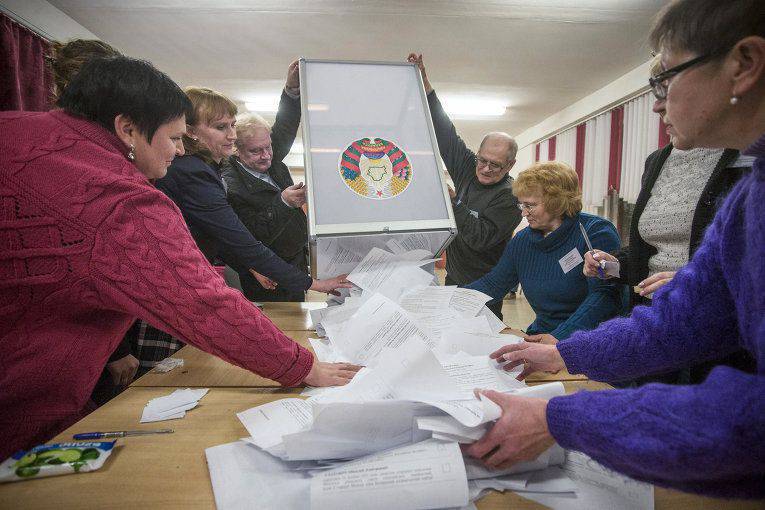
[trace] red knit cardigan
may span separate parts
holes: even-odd
[[[113,135],[96,124],[56,111],[44,113],[0,112],[0,364],[0,461],[18,449],[46,440],[81,417],[92,390],[107,361],[136,317],[223,359],[288,386],[302,382],[314,362],[311,353],[288,338],[238,291],[231,290],[198,250],[177,207],[126,158],[126,147]],[[140,417],[125,417],[125,429]]]

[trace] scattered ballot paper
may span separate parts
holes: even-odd
[[[152,399],[147,404],[144,408],[140,422],[144,423],[183,418],[188,410],[192,409],[198,405],[198,401],[208,393],[209,389],[178,389],[169,395]]]
[[[310,488],[311,509],[386,509],[412,510],[434,508],[460,507],[468,504],[468,491],[464,465],[459,447],[456,443],[446,443],[432,439],[362,458],[339,467],[324,471],[312,478]]]
[[[429,272],[420,269],[429,253],[417,246],[391,242],[387,246],[393,253],[374,247],[362,257],[357,251],[344,253],[335,263],[354,266],[348,279],[358,285],[338,304],[311,313],[318,334],[327,337],[309,339],[318,360],[328,362],[350,361],[364,366],[344,387],[308,388],[300,398],[284,398],[236,414],[251,437],[205,450],[218,510],[240,508],[279,508],[283,510],[355,508],[473,508],[470,503],[491,490],[512,490],[531,498],[554,497],[565,501],[585,490],[569,470],[560,468],[566,459],[564,450],[557,443],[535,459],[501,470],[491,470],[472,457],[463,457],[459,444],[471,444],[484,436],[501,416],[502,408],[482,394],[474,395],[475,388],[546,399],[566,394],[561,382],[529,386],[515,379],[521,368],[508,372],[488,355],[503,346],[523,341],[517,336],[499,334],[506,326],[485,305],[492,298],[476,290],[437,286]],[[183,413],[184,404],[176,402],[163,416]]]
[[[168,357],[158,363],[154,367],[154,372],[164,373],[168,372],[178,367],[181,367],[185,364],[183,359]]]

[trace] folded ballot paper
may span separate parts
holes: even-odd
[[[487,356],[504,345],[522,341],[518,336],[499,334],[506,326],[485,306],[490,297],[474,290],[435,286],[433,275],[420,267],[431,262],[423,250],[405,251],[401,246],[390,246],[392,253],[375,247],[362,257],[348,277],[356,286],[342,304],[311,313],[318,332],[325,332],[326,338],[309,339],[318,360],[330,362],[348,361],[365,366],[345,387],[310,388],[299,398],[284,398],[236,414],[250,436],[238,441],[205,450],[218,509],[253,508],[307,509],[342,508],[395,508],[399,509],[466,508],[490,490],[511,490],[540,499],[552,495],[550,501],[571,501],[581,487],[563,467],[567,458],[557,444],[534,460],[499,471],[487,469],[475,459],[462,457],[460,446],[479,440],[502,414],[497,404],[473,392],[478,388],[548,399],[565,393],[561,382],[530,387],[514,378],[520,371],[506,372]]]
[[[177,390],[169,395],[152,399],[145,405],[140,421],[142,423],[159,421],[183,418],[187,410],[189,410],[197,406],[200,399],[206,395],[209,389],[193,389],[187,388]]]

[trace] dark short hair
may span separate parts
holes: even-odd
[[[98,58],[86,62],[65,89],[56,103],[65,112],[96,122],[114,134],[114,118],[121,114],[129,118],[141,133],[151,142],[156,131],[161,125],[185,115],[189,116],[192,112],[191,102],[179,86],[165,74],[158,70],[149,62],[121,56]]]
[[[686,51],[701,55],[720,55],[726,52],[742,39],[749,36],[765,37],[765,6],[762,0],[676,0],[664,7],[657,16],[650,35],[650,43],[654,50],[671,49],[675,51]]]

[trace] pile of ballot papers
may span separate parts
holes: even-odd
[[[506,326],[484,305],[491,298],[474,290],[438,286],[432,274],[421,267],[432,262],[423,251],[392,253],[374,247],[347,278],[357,286],[343,304],[319,310],[313,317],[318,332],[324,332],[325,338],[310,339],[317,358],[325,362],[346,361],[364,366],[347,386],[306,389],[307,398],[284,398],[236,414],[250,436],[239,441],[205,450],[218,509],[242,508],[319,509],[331,508],[382,509],[468,508],[489,490],[511,490],[551,506],[571,507],[573,499],[586,507],[599,499],[576,498],[587,493],[579,487],[589,477],[572,474],[572,465],[601,470],[610,481],[612,474],[591,461],[578,463],[556,444],[533,461],[521,463],[504,470],[488,470],[477,460],[463,456],[460,446],[480,439],[500,416],[501,410],[494,402],[473,392],[478,388],[548,399],[565,393],[561,382],[529,386],[515,378],[519,371],[507,372],[487,355],[502,346],[522,341],[519,337],[500,333]],[[633,499],[618,497],[619,508],[645,508],[648,492],[637,490]],[[597,489],[607,486],[600,476]]]

